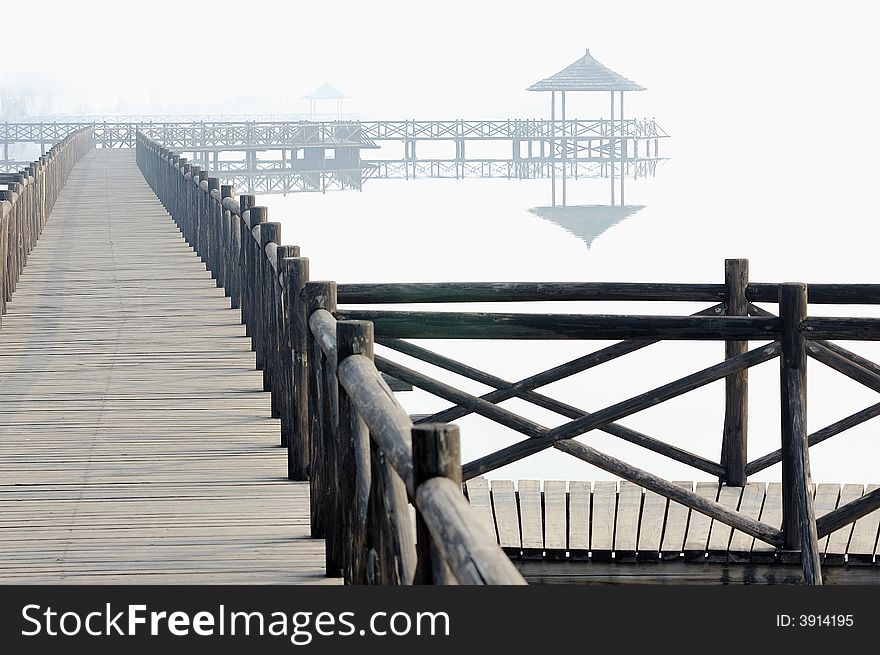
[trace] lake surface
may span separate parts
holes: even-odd
[[[529,210],[550,205],[550,180],[368,180],[361,191],[258,196],[258,203],[270,206],[270,220],[282,222],[282,242],[300,245],[310,259],[311,278],[351,282],[398,281],[614,281],[723,282],[724,257],[749,257],[752,281],[875,282],[877,224],[866,220],[866,186],[852,186],[852,178],[798,161],[770,166],[745,160],[712,162],[686,152],[663,164],[654,178],[626,181],[626,204],[645,207],[606,229],[572,231]],[[538,390],[587,411],[597,410],[723,360],[722,343],[665,342]],[[718,461],[723,421],[724,385],[721,381],[620,421],[624,425]],[[603,346],[610,342],[419,341],[421,345],[510,380],[520,379]],[[880,453],[876,423],[869,422],[811,449],[812,476],[816,482],[877,482],[876,456]],[[875,393],[811,360],[809,372],[809,431],[815,431],[876,401]],[[750,460],[780,446],[778,359],[750,370]],[[707,305],[684,303],[534,303],[515,305],[460,305],[456,309],[492,311],[689,314]],[[610,475],[552,449],[491,473],[488,478],[613,479]],[[670,479],[709,479],[707,475],[594,430],[581,440]],[[481,417],[472,416],[455,421],[461,427],[464,462],[524,438]],[[611,196],[608,179],[569,180],[568,205],[608,205]],[[470,393],[481,394],[491,389],[392,352],[389,358],[417,368]],[[410,413],[432,413],[449,404],[421,391],[397,395]],[[565,422],[561,417],[516,399],[501,405],[549,427]],[[872,308],[811,306],[810,314],[877,315]],[[844,344],[876,360],[880,351],[874,344]],[[779,480],[778,465],[752,477],[757,480]]]

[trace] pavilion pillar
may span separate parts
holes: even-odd
[[[614,155],[615,151],[614,132],[615,108],[614,91],[610,91],[610,112],[609,129],[610,135],[609,142],[609,159],[611,187],[611,206],[615,206],[615,172]]]
[[[550,151],[551,182],[552,186],[551,197],[551,206],[556,207],[556,181],[555,158],[555,138],[556,133],[555,112],[555,91],[551,91],[551,128]]]

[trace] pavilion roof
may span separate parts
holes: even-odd
[[[585,55],[557,73],[528,87],[528,91],[642,91],[646,88],[609,69],[595,59],[587,48]]]
[[[337,89],[325,82],[324,84],[309,93],[301,97],[304,99],[337,100],[345,99],[349,97]]]

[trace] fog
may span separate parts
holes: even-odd
[[[601,63],[648,88],[626,96],[627,117],[653,117],[673,137],[662,145],[671,159],[655,179],[628,187],[628,198],[648,208],[599,237],[589,250],[525,212],[546,200],[545,185],[500,189],[500,182],[469,181],[453,191],[429,181],[395,186],[397,210],[370,186],[361,194],[269,200],[275,219],[306,215],[328,220],[295,229],[318,277],[338,279],[552,279],[720,282],[723,257],[750,257],[753,281],[876,282],[878,135],[873,123],[880,112],[875,69],[879,60],[876,9],[866,3],[740,2],[735,4],[648,2],[443,2],[429,6],[410,2],[336,2],[331,5],[269,2],[188,4],[159,1],[131,7],[102,2],[44,3],[34,30],[7,30],[0,70],[0,87],[27,90],[43,113],[201,113],[224,114],[298,113],[308,110],[301,96],[327,81],[350,96],[342,110],[365,119],[529,118],[549,116],[549,97],[524,89],[581,57],[586,47]],[[383,205],[404,235],[407,220],[429,197],[436,226],[467,228],[494,210],[477,238],[448,248],[475,255],[453,273],[420,269],[421,253],[408,245],[442,243],[440,232],[400,237],[398,256],[379,262],[360,262],[345,270],[332,258],[333,216],[359,217]],[[850,453],[843,451],[813,467],[821,480],[871,481],[872,460],[865,458],[854,469]],[[568,117],[608,116],[607,93],[568,95]],[[866,390],[840,385],[847,397],[810,421],[813,428],[869,403]],[[544,369],[536,355],[515,359],[482,345],[470,354],[484,357],[487,371],[516,362],[530,371]],[[776,396],[754,394],[766,420],[753,434],[770,448],[776,437]],[[508,470],[511,476],[584,477],[553,460],[545,471]],[[700,428],[692,425],[685,445],[702,448]],[[708,391],[712,415],[720,421],[720,394]],[[491,242],[512,221],[521,225],[520,232]],[[648,382],[643,370],[633,368],[620,377]],[[859,445],[871,449],[873,430],[861,432]],[[671,404],[664,425],[674,425],[677,405]],[[716,450],[721,434],[714,426],[708,439]],[[650,375],[670,372],[655,362]],[[510,377],[525,373],[521,367],[502,372]],[[604,203],[605,195],[578,200]],[[763,374],[770,389],[776,373]],[[555,359],[569,354],[553,346]],[[370,226],[358,225],[365,240]],[[615,393],[634,392],[618,384]]]

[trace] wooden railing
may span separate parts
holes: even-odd
[[[234,189],[139,133],[136,160],[146,179],[230,300],[233,308],[240,308],[247,333],[252,338],[258,367],[263,371],[264,389],[272,392],[272,412],[281,422],[281,445],[287,447],[289,479],[310,481],[313,536],[327,539],[327,575],[342,575],[348,583],[410,584],[414,583],[524,584],[524,580],[491,535],[470,518],[470,508],[462,493],[458,428],[443,424],[414,426],[373,362],[371,324],[361,321],[337,321],[332,314],[332,283],[309,283],[308,260],[300,256],[299,247],[281,245],[281,224],[267,221],[268,211],[250,195],[235,197]],[[417,511],[414,531],[409,504]]]
[[[28,258],[36,243],[59,194],[75,164],[93,147],[91,128],[83,128],[73,132],[54,146],[44,155],[17,173],[0,174],[0,326],[8,303],[11,299]]]
[[[253,206],[251,195],[232,200],[231,193],[157,144],[141,138],[138,153],[146,176],[232,297],[233,306],[241,307],[282,423],[282,434],[288,447],[290,478],[311,480],[313,534],[327,538],[327,572],[342,573],[349,582],[405,583],[409,580],[511,581],[484,535],[470,533],[457,483],[553,447],[783,550],[799,551],[807,583],[822,583],[818,539],[880,507],[880,491],[874,491],[815,520],[808,448],[880,414],[880,402],[810,434],[806,434],[806,358],[810,356],[876,391],[880,391],[880,366],[827,340],[880,340],[880,319],[807,317],[807,302],[833,304],[880,304],[880,285],[750,284],[746,260],[727,260],[724,284],[512,283],[340,284],[308,281],[308,261],[293,248],[279,245],[280,224],[266,222],[266,209]],[[724,361],[591,413],[540,393],[535,390],[663,340],[708,340],[726,343]],[[573,439],[597,429],[714,476],[729,485],[743,486],[749,475],[782,462],[783,505],[781,525],[769,525]],[[518,381],[505,380],[412,343],[404,339],[529,339],[622,340],[612,345]],[[720,463],[616,423],[621,419],[721,379],[727,387]],[[359,304],[551,301],[664,301],[712,303],[689,316],[495,313],[358,309]],[[748,368],[780,358],[781,448],[748,461]],[[457,467],[457,434],[446,423],[474,412],[525,436],[522,440]],[[373,353],[373,336],[379,344],[496,389],[479,397]],[[453,403],[447,409],[413,422],[389,390],[382,373]],[[514,396],[570,419],[555,428],[544,427],[499,405]],[[416,557],[407,516],[407,498],[418,509],[418,543],[433,539]],[[753,303],[778,303],[778,316]],[[424,490],[425,476],[441,479]],[[422,455],[426,442],[432,443],[431,455]],[[764,343],[749,350],[749,340]]]

